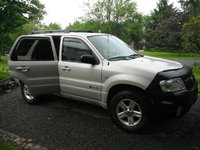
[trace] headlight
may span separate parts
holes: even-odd
[[[182,79],[180,78],[172,78],[174,79],[164,80],[160,81],[160,86],[163,91],[168,92],[174,92],[182,90],[185,90],[186,88],[186,87]]]

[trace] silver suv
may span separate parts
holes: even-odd
[[[60,31],[48,31],[34,32],[29,35],[20,36],[14,44],[10,52],[9,65],[11,76],[19,80],[21,84],[21,92],[26,102],[30,104],[34,104],[38,102],[40,95],[51,94],[56,94],[64,97],[98,105],[108,110],[114,123],[120,128],[129,132],[136,132],[148,127],[152,119],[155,114],[164,114],[178,116],[185,114],[197,99],[197,83],[190,68],[177,62],[156,58],[141,55],[129,48],[123,41],[112,35],[99,33],[81,32],[66,30]]]

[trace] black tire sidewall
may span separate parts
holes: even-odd
[[[148,99],[143,92],[141,92],[137,90],[124,90],[115,95],[112,99],[109,108],[109,110],[112,120],[119,128],[128,132],[130,132],[134,133],[142,130],[143,129],[147,128],[148,124],[149,125],[151,118],[151,113],[152,115],[151,108],[151,104],[150,104]],[[124,125],[118,118],[116,113],[116,109],[119,102],[124,99],[131,99],[135,101],[139,106],[141,109],[142,113],[142,117],[140,122],[136,125],[131,127],[129,126]]]

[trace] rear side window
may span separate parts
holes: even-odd
[[[49,39],[42,39],[38,40],[33,52],[31,59],[31,60],[38,61],[36,60],[43,61],[54,60],[53,53],[50,41]]]
[[[54,60],[54,58],[51,43],[49,39],[50,38],[21,38],[18,43],[14,49],[12,54],[11,56],[11,60],[18,61],[45,61]]]
[[[17,50],[18,48],[17,55],[20,56],[26,56],[26,55],[31,47],[35,41],[36,40],[30,39],[26,39],[22,40],[18,46]]]
[[[26,58],[26,56],[28,52],[31,48],[33,45],[35,41],[35,39],[20,39],[13,51],[13,53],[11,55],[11,60],[17,61],[18,60],[25,60],[29,58]]]

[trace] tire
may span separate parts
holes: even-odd
[[[143,130],[149,127],[150,126],[153,114],[151,102],[149,100],[145,95],[146,94],[138,90],[124,90],[115,95],[111,100],[109,107],[109,111],[113,122],[121,129],[130,133],[135,133]]]
[[[37,104],[38,102],[38,96],[32,96],[27,85],[23,83],[20,84],[21,90],[21,92],[24,99],[28,104]]]

